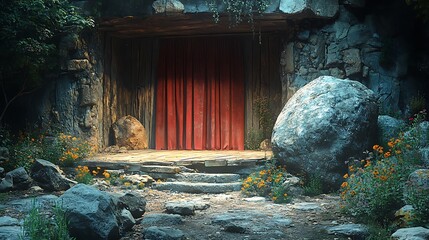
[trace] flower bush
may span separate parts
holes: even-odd
[[[92,176],[91,172],[87,166],[77,166],[79,167],[75,168],[76,172],[75,180],[79,183],[88,184],[92,183],[93,179],[93,174]]]
[[[281,203],[290,202],[291,198],[286,191],[286,188],[282,185],[286,179],[287,175],[286,168],[281,166],[276,166],[274,161],[267,164],[265,168],[259,172],[255,172],[251,174],[243,181],[242,188],[242,193],[247,196],[258,196],[268,197],[276,203]]]
[[[417,129],[419,124],[425,116],[425,111],[421,111],[414,119],[410,120],[410,124],[406,135],[402,133],[397,138],[393,138],[387,143],[385,147],[378,145],[373,146],[372,152],[367,152],[367,157],[361,161],[356,160],[349,162],[349,172],[343,176],[345,180],[341,186],[341,197],[343,201],[343,206],[346,211],[355,216],[362,221],[366,221],[370,220],[385,225],[391,221],[395,211],[404,205],[404,201],[403,196],[405,184],[410,173],[417,168],[420,163],[416,153],[419,146],[419,138]]]
[[[3,136],[8,136],[9,140],[4,140],[2,141],[10,144],[5,146],[10,150],[10,159],[4,164],[4,168],[8,171],[12,170],[18,167],[24,167],[28,171],[35,159],[39,158],[47,160],[57,165],[69,167],[74,165],[76,161],[88,156],[91,152],[91,145],[79,138],[61,133],[59,134],[48,134],[35,132],[33,133],[21,133],[16,136],[11,136],[10,134],[2,133]]]

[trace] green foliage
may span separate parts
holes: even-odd
[[[413,223],[429,223],[429,191],[428,186],[425,186],[425,183],[419,183],[413,182],[411,183],[409,182],[405,191],[405,202],[410,205],[412,205],[414,209],[412,219]],[[420,171],[416,174],[422,175],[420,177],[424,179],[428,179],[429,177],[426,172]]]
[[[56,205],[53,210],[54,215],[52,221],[45,216],[39,209],[37,206],[36,201],[34,201],[33,206],[28,216],[24,221],[23,235],[33,240],[70,240],[75,239],[69,236],[67,225],[68,223],[66,219],[65,212],[60,206]]]
[[[229,16],[231,25],[235,26],[241,23],[245,18],[253,26],[254,18],[253,20],[254,13],[262,14],[266,10],[269,5],[270,1],[268,0],[207,0],[207,4],[210,10],[213,14],[213,17],[216,23],[220,21],[220,14],[219,12],[222,7],[225,7],[225,11]]]
[[[22,133],[18,136],[12,137],[9,135],[10,139],[6,141],[15,143],[8,146],[10,153],[10,159],[4,165],[5,170],[9,171],[19,167],[23,167],[27,170],[29,170],[35,159],[44,159],[60,166],[64,166],[68,167],[74,165],[76,161],[88,156],[91,152],[91,146],[85,141],[79,138],[64,134],[63,133],[47,135],[35,132],[35,133],[26,134]]]
[[[364,239],[369,240],[386,240],[391,239],[391,232],[389,228],[381,226],[376,223],[372,223],[368,225],[369,229],[369,236],[366,238]]]
[[[391,139],[387,144],[386,149],[379,145],[373,145],[373,152],[368,152],[368,158],[359,161],[357,160],[349,162],[349,173],[343,176],[346,180],[341,186],[342,191],[341,196],[343,200],[344,208],[347,212],[357,217],[357,219],[364,222],[370,219],[380,224],[385,226],[392,220],[394,212],[404,205],[403,196],[405,184],[410,173],[419,167],[420,161],[416,154],[419,143],[418,131],[414,131],[419,124],[419,121],[425,117],[417,115],[415,119],[411,122],[409,134],[402,134],[396,139]]]
[[[416,94],[418,95],[413,96],[411,99],[409,104],[410,110],[413,115],[418,113],[426,108],[426,98],[422,95],[419,93]]]
[[[280,166],[276,166],[275,161],[267,163],[263,170],[250,174],[243,182],[242,189],[242,193],[247,196],[253,196],[257,195],[270,198],[276,203],[283,203],[290,202],[291,198],[287,193],[287,189],[283,184],[287,178],[288,174],[286,171],[285,167]]]
[[[46,72],[54,69],[58,64],[58,45],[61,38],[66,35],[79,33],[85,28],[94,26],[94,22],[89,18],[83,16],[79,12],[68,0],[2,0],[0,3],[0,24],[3,28],[0,32],[0,86],[3,95],[0,104],[2,111],[0,111],[0,123],[9,104],[18,97],[30,92],[43,84],[43,76]]]
[[[304,192],[304,195],[309,196],[315,196],[319,195],[323,193],[323,186],[321,177],[316,175],[311,175],[304,184],[303,188]]]

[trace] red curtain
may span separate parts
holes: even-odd
[[[191,149],[202,150],[206,149],[227,150],[244,150],[244,75],[242,49],[239,39],[217,38],[197,38],[195,39],[165,39],[160,41],[160,51],[158,69],[158,77],[156,99],[156,116],[155,145],[156,149]]]

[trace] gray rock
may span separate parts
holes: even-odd
[[[62,171],[60,170],[58,166],[48,161],[40,159],[36,159],[31,169],[31,173],[30,174],[33,180],[36,181],[39,186],[45,190],[50,191],[61,191],[66,190],[78,183],[71,180],[62,175]]]
[[[5,178],[2,179],[0,183],[0,192],[7,192],[12,190],[13,188],[13,180],[11,175],[6,175]]]
[[[0,240],[21,240],[22,232],[22,227],[20,226],[0,226]]]
[[[63,209],[67,212],[67,218],[70,235],[79,239],[119,239],[119,228],[115,213],[115,207],[111,196],[92,187],[83,184],[79,184],[67,190],[58,200],[58,203],[62,204]]]
[[[370,39],[372,35],[370,31],[367,26],[368,25],[362,24],[357,24],[350,27],[347,38],[347,43],[351,46],[353,47],[356,46],[366,43]]]
[[[27,198],[14,200],[12,201],[7,203],[8,206],[12,207],[21,212],[28,212],[34,207],[36,207],[42,210],[46,210],[50,209],[54,206],[55,206],[56,202],[58,199],[58,197],[54,195],[41,195],[43,196],[38,196],[34,198]]]
[[[18,221],[20,220],[7,216],[3,216],[1,217],[0,218],[0,240],[18,240],[23,239],[19,236],[22,236],[22,224]],[[28,238],[23,238],[26,239]]]
[[[204,210],[210,207],[209,203],[204,202],[194,201],[170,201],[165,204],[165,206],[167,213],[178,214],[184,216],[190,215],[194,215],[195,214],[195,210]]]
[[[333,26],[332,26],[335,33],[335,38],[338,40],[345,39],[343,38],[347,37],[350,28],[350,24],[346,22],[345,22],[338,21],[334,23]]]
[[[224,231],[234,233],[245,233],[247,229],[245,225],[244,227],[242,224],[234,222],[231,222],[226,224],[222,227],[224,227]]]
[[[183,2],[184,6],[184,12],[187,13],[194,13],[209,12],[210,10],[206,1],[204,0],[198,0],[196,1],[185,1]]]
[[[227,183],[240,181],[240,175],[238,174],[219,174],[199,173],[181,173],[176,176],[177,181],[190,182],[196,182],[215,183]]]
[[[429,229],[421,227],[414,227],[410,228],[404,228],[398,229],[394,234],[393,232],[392,237],[393,239],[406,240],[415,240],[419,238],[424,239],[429,239]]]
[[[168,190],[177,192],[196,193],[222,193],[234,191],[241,191],[241,182],[231,183],[201,183],[179,182],[164,182],[162,183],[158,183],[152,187],[158,190]]]
[[[134,218],[140,218],[145,212],[146,202],[145,198],[134,193],[129,192],[119,197],[119,201],[124,204],[124,207],[129,210]]]
[[[25,169],[22,167],[21,167],[7,173],[5,178],[7,178],[9,174],[9,176],[11,176],[13,184],[13,189],[24,190],[29,188],[31,183],[31,180]]]
[[[356,238],[363,239],[369,234],[369,230],[368,229],[365,225],[359,224],[342,224],[344,225],[340,225],[332,227],[327,228],[327,232],[330,234],[337,234],[352,237]]]
[[[429,146],[429,121],[425,121],[418,124],[418,126],[416,128],[412,129],[404,134],[406,138],[407,137],[410,137],[415,138],[419,147],[425,147]]]
[[[293,205],[293,208],[298,210],[305,211],[312,211],[321,210],[321,208],[319,204],[310,202],[303,202],[301,203],[297,203]]]
[[[425,147],[427,148],[423,148],[419,149],[421,157],[423,163],[426,168],[429,168],[429,147]]]
[[[7,226],[19,226],[21,225],[18,219],[13,218],[9,216],[3,216],[1,217],[0,218],[0,227]]]
[[[408,188],[405,190],[413,190],[418,192],[422,190],[428,191],[429,189],[429,169],[417,169],[409,175],[407,183]]]
[[[178,0],[155,0],[152,5],[155,11],[155,13],[178,13],[183,12],[185,8],[183,4]]]
[[[394,138],[398,136],[401,130],[405,125],[405,122],[387,115],[380,115],[378,118],[378,142],[385,144],[392,138]]]
[[[173,225],[183,224],[183,219],[180,215],[174,214],[165,214],[161,213],[159,214],[148,214],[144,215],[143,219],[141,223],[145,225],[160,225],[164,224],[168,226]]]
[[[287,14],[293,14],[297,15],[306,11],[310,12],[313,16],[329,18],[334,17],[337,13],[339,9],[338,0],[316,0],[312,1],[304,0],[281,0],[279,7],[280,11]]]
[[[144,239],[151,240],[181,240],[186,238],[181,230],[169,227],[161,227],[153,226],[143,230],[143,235]]]
[[[184,202],[180,201],[181,202],[174,201],[176,202],[167,202],[165,206],[167,213],[178,214],[184,216],[190,215],[194,215],[195,213],[194,205],[192,203],[188,202]]]
[[[290,0],[281,0],[280,3],[279,7],[280,11],[281,11],[287,14],[294,14],[302,12],[308,7],[307,5],[307,1],[305,0],[298,0],[294,1]]]
[[[309,30],[306,30],[299,32],[297,36],[298,39],[302,41],[305,41],[309,39],[310,35],[310,31]]]
[[[347,77],[357,75],[361,75],[362,66],[361,61],[360,54],[360,50],[358,49],[354,48],[352,49],[348,49],[343,51],[343,55],[344,67],[346,74]]]
[[[124,231],[128,231],[132,229],[132,228],[136,223],[136,222],[130,211],[126,209],[122,209],[121,213],[120,214],[119,220],[121,224],[121,229]]]
[[[372,144],[375,136],[377,125],[378,106],[374,93],[358,81],[346,80],[325,76],[314,80],[296,92],[287,103],[278,117],[274,127],[272,138],[273,151],[278,157],[279,162],[288,165],[288,170],[292,173],[304,172],[310,175],[317,175],[323,171],[322,181],[326,190],[330,188],[335,189],[339,187],[342,181],[342,176],[346,171],[345,158],[361,156],[363,149],[368,149]]]
[[[399,102],[400,84],[399,79],[385,75],[372,71],[370,71],[369,76],[369,82],[368,86],[377,96],[378,100],[380,103],[380,107],[383,111],[398,112],[399,110]]]
[[[340,47],[336,44],[331,44],[327,46],[326,62],[326,66],[329,67],[337,66],[341,64],[340,49]]]

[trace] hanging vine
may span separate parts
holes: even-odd
[[[252,24],[252,29],[254,25],[254,14],[256,13],[262,15],[266,10],[270,4],[270,0],[207,0],[207,4],[210,10],[213,14],[213,18],[216,23],[220,21],[220,11],[225,11],[229,15],[230,23],[233,27],[239,24],[244,21],[242,20],[247,20],[248,23]]]

